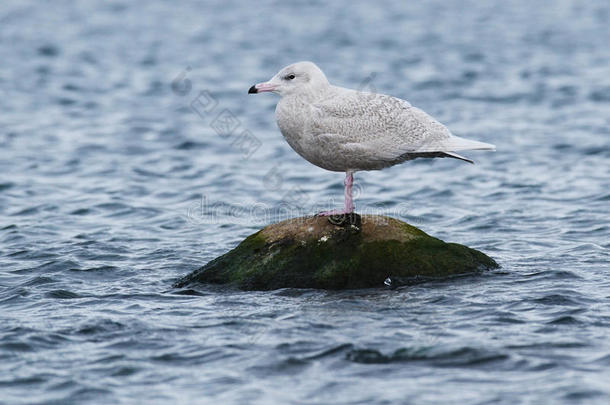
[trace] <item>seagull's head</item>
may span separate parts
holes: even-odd
[[[272,79],[267,82],[261,83],[254,85],[249,89],[248,93],[253,93],[272,92],[282,96],[311,93],[324,88],[330,84],[323,72],[312,62],[305,61],[292,64],[281,69]]]

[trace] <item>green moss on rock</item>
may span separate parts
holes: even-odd
[[[248,237],[234,249],[178,281],[174,287],[182,287],[195,283],[232,284],[247,290],[269,290],[288,287],[303,288],[342,289],[362,288],[382,286],[385,279],[389,277],[400,282],[419,279],[436,278],[465,274],[498,267],[495,261],[479,251],[454,243],[446,243],[425,233],[417,228],[396,219],[382,216],[367,215],[361,217],[356,215],[343,223],[331,223],[327,217],[296,218],[271,225]]]

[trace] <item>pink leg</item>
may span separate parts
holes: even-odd
[[[320,216],[330,216],[348,214],[353,213],[355,208],[354,206],[352,194],[353,182],[353,174],[350,170],[346,172],[346,177],[344,181],[345,189],[345,204],[343,210],[337,210],[325,211],[316,215]]]
[[[352,196],[353,178],[353,172],[346,172],[346,177],[344,181],[345,189],[345,203],[344,207],[345,213],[352,213],[355,209]]]

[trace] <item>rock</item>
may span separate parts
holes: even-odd
[[[248,237],[235,248],[178,281],[174,286],[180,288],[196,283],[232,284],[244,290],[269,290],[289,287],[300,288],[345,289],[379,287],[389,278],[394,285],[435,278],[471,273],[498,267],[495,261],[479,251],[454,243],[445,243],[402,221],[384,216],[353,214],[349,216],[331,217],[305,217],[292,219],[270,225]]]

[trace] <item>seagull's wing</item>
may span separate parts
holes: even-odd
[[[470,149],[494,149],[493,145],[464,139],[452,135],[446,127],[421,110],[410,105],[407,101],[386,95],[360,92],[339,88],[328,97],[313,105],[312,132],[318,135],[323,135],[327,143],[333,143],[331,138],[336,137],[334,144],[342,149],[352,150],[367,154],[368,158],[387,161],[399,159],[406,154],[449,152]]]

